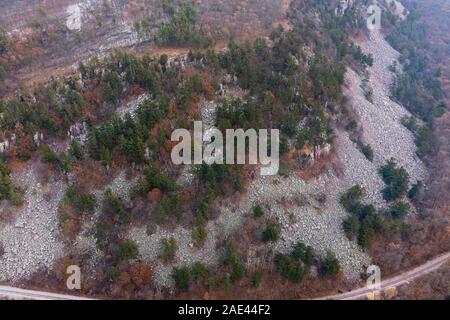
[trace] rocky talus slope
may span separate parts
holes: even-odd
[[[385,41],[380,33],[375,31],[362,45],[364,51],[374,55],[374,66],[369,69],[369,85],[373,91],[372,102],[367,100],[361,87],[362,77],[349,68],[346,77],[345,93],[363,128],[363,141],[373,146],[375,157],[373,162],[368,161],[345,132],[337,132],[336,152],[342,166],[341,174],[330,168],[319,177],[306,181],[294,174],[288,177],[260,177],[252,182],[247,193],[238,201],[221,204],[219,217],[207,224],[208,236],[204,245],[200,248],[195,247],[191,238],[191,230],[181,227],[171,231],[158,228],[150,235],[145,228],[133,228],[127,236],[138,244],[141,256],[153,266],[155,283],[164,286],[172,286],[170,273],[174,265],[189,265],[195,261],[202,261],[211,265],[216,264],[222,255],[217,249],[217,245],[228,236],[240,230],[247,219],[251,217],[251,209],[256,204],[264,205],[271,216],[279,221],[282,227],[281,240],[272,246],[274,250],[289,251],[295,242],[300,241],[312,246],[322,256],[328,249],[335,252],[342,265],[345,276],[351,280],[358,280],[360,272],[370,263],[369,255],[344,235],[341,224],[347,214],[339,203],[339,196],[354,184],[361,184],[367,191],[366,201],[381,207],[385,205],[380,192],[384,185],[378,173],[378,167],[393,156],[409,173],[413,181],[426,179],[426,170],[422,162],[417,158],[412,134],[400,124],[400,119],[408,113],[401,106],[389,100],[389,86],[393,78],[388,66],[399,56]],[[62,246],[58,240],[58,206],[67,186],[62,182],[52,180],[45,186],[39,185],[34,168],[28,168],[26,172],[13,175],[14,182],[25,190],[25,205],[18,211],[16,223],[1,226],[0,237],[5,253],[0,259],[0,280],[16,281],[27,278],[41,267],[51,268],[58,257],[64,255]],[[77,241],[77,248],[92,256],[91,262],[94,269],[99,253],[94,246],[93,229],[98,212],[92,221],[85,225]],[[177,240],[178,246],[175,262],[171,264],[163,264],[160,259],[160,239],[172,236]],[[122,174],[109,186],[126,200],[127,193],[135,181],[127,181]],[[209,119],[213,106],[204,102],[204,117]],[[135,104],[123,106],[119,111],[133,110]],[[95,194],[99,204],[102,198],[103,188]]]
[[[392,157],[408,171],[413,181],[418,180],[424,180],[426,176],[426,167],[416,154],[416,148],[413,135],[406,127],[401,124],[401,119],[405,116],[412,116],[407,110],[389,98],[390,87],[393,80],[393,74],[389,69],[393,62],[398,60],[399,54],[385,40],[379,30],[374,30],[370,35],[369,39],[361,43],[363,50],[374,57],[374,64],[369,69],[369,85],[373,92],[372,102],[367,100],[361,88],[362,78],[353,71],[349,69],[346,75],[347,86],[345,91],[363,127],[363,138],[364,142],[371,145],[374,150],[374,164],[379,167]]]
[[[256,204],[263,204],[282,225],[282,240],[272,247],[276,250],[289,251],[297,241],[301,241],[313,247],[321,255],[330,250],[335,252],[342,265],[346,277],[351,280],[357,280],[364,267],[370,265],[370,257],[355,244],[347,239],[342,230],[342,220],[348,215],[339,203],[340,196],[350,187],[358,183],[366,189],[367,195],[366,201],[381,207],[387,206],[381,195],[384,184],[378,172],[379,167],[392,157],[409,172],[412,181],[424,180],[427,173],[424,165],[416,155],[416,148],[412,134],[399,122],[402,117],[410,114],[401,106],[389,99],[389,89],[393,76],[388,67],[398,59],[399,54],[385,41],[381,33],[374,31],[367,40],[362,43],[364,51],[373,55],[375,62],[369,70],[369,84],[373,91],[372,102],[368,101],[361,87],[362,77],[350,68],[346,74],[346,84],[345,93],[363,128],[363,139],[365,143],[371,144],[374,150],[375,158],[373,162],[368,161],[351,140],[346,132],[338,132],[338,136],[336,149],[343,168],[342,177],[331,170],[318,177],[307,182],[294,175],[286,178],[278,177],[262,177],[252,182],[248,194],[236,203],[228,203],[221,208],[222,216],[208,224],[208,237],[203,248],[196,249],[191,241],[190,231],[180,227],[173,231],[158,230],[149,236],[144,228],[131,230],[130,235],[138,244],[143,258],[155,265],[156,282],[165,285],[171,284],[170,275],[172,266],[158,262],[160,238],[175,237],[179,246],[175,265],[188,265],[196,261],[212,264],[219,260],[220,254],[215,248],[218,241],[239,230],[247,218],[251,218],[251,209]],[[320,203],[316,200],[326,194],[326,203]]]
[[[41,185],[35,173],[37,169],[33,165],[25,171],[14,175],[13,178],[16,184],[26,190],[24,197],[24,205],[16,215],[16,220],[13,224],[0,225],[0,242],[3,247],[4,253],[0,258],[0,281],[8,280],[14,282],[30,276],[41,268],[44,270],[52,268],[55,260],[63,255],[63,247],[58,238],[58,232],[59,224],[57,216],[57,209],[66,189],[65,182],[51,180],[45,186]]]

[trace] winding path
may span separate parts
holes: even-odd
[[[435,271],[450,259],[450,251],[433,259],[415,268],[381,282],[381,290],[407,284],[417,278]],[[67,295],[48,292],[23,289],[7,286],[0,286],[0,298],[24,300],[94,300],[89,298],[71,295]],[[353,300],[364,299],[373,291],[365,287],[363,287],[344,293],[322,297],[315,300]]]
[[[4,298],[14,300],[94,300],[89,298],[77,296],[60,294],[42,291],[29,290],[25,289],[18,288],[6,286],[0,286],[0,300]]]
[[[426,263],[408,271],[403,272],[399,275],[381,281],[381,291],[389,288],[393,288],[397,287],[401,285],[407,284],[417,278],[423,276],[432,272],[436,270],[449,260],[450,256],[450,251],[427,262]],[[331,295],[322,297],[315,300],[356,300],[368,298],[366,296],[374,291],[366,287],[362,287],[348,292],[335,295]]]

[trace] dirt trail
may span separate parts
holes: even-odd
[[[382,281],[381,286],[382,289],[390,288],[409,283],[415,279],[430,273],[436,270],[446,262],[447,262],[450,257],[450,252],[448,252],[427,262],[424,264],[394,277]],[[45,300],[90,300],[89,298],[71,295],[67,295],[41,291],[29,290],[6,286],[0,286],[0,298],[14,299]],[[372,291],[367,288],[359,288],[349,292],[336,295],[332,295],[319,298],[316,300],[351,300],[364,299]]]
[[[408,271],[404,272],[401,274],[385,280],[381,282],[381,291],[386,289],[393,288],[397,287],[401,285],[407,284],[417,278],[423,276],[432,272],[436,270],[449,260],[450,256],[450,252],[449,252],[426,262],[426,263]],[[316,300],[353,300],[364,299],[374,291],[363,286],[363,288],[359,288],[346,293],[339,294],[322,297]]]
[[[66,295],[47,292],[41,291],[29,290],[11,287],[5,286],[0,286],[0,299],[5,298],[15,300],[93,300],[88,298],[70,295]]]

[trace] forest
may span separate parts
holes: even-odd
[[[404,120],[405,126],[413,132],[417,147],[417,153],[419,157],[425,158],[425,156],[435,154],[437,149],[436,138],[433,132],[435,119],[441,117],[447,109],[444,99],[440,80],[441,74],[440,68],[435,68],[431,65],[432,60],[433,45],[429,42],[427,34],[429,33],[428,27],[423,21],[420,13],[414,5],[409,8],[410,12],[407,19],[400,21],[394,20],[391,33],[387,36],[387,40],[395,49],[401,53],[399,61],[403,66],[402,70],[398,70],[398,66],[392,66],[392,70],[397,72],[396,79],[392,87],[391,95],[413,114],[425,122],[424,126],[413,123],[408,119]]]

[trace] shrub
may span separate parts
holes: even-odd
[[[207,280],[207,285],[211,288],[209,289],[214,289],[223,288],[227,292],[230,288],[232,284],[231,278],[229,274],[225,272],[225,274],[222,273],[217,275],[209,277]]]
[[[286,255],[279,253],[276,254],[274,260],[277,272],[283,277],[295,283],[300,283],[309,275],[310,267],[314,264],[315,254],[313,248],[304,244],[299,241],[294,247],[290,255]]]
[[[76,208],[81,212],[92,211],[95,209],[96,203],[95,197],[93,195],[85,194],[77,192],[74,188],[68,188],[65,195],[66,201],[71,205]]]
[[[59,164],[59,160],[58,156],[49,146],[45,145],[41,145],[39,148],[40,156],[41,154],[41,159],[43,163],[48,163],[52,164],[57,165]]]
[[[382,191],[384,199],[387,201],[395,200],[405,195],[407,191],[409,182],[409,175],[403,167],[397,169],[397,165],[394,159],[392,159],[387,162],[387,164],[380,168],[379,172],[382,176],[383,180],[386,184],[386,188]]]
[[[306,266],[310,266],[314,263],[315,255],[313,248],[309,246],[307,246],[303,243],[302,242],[298,242],[294,247],[291,256],[298,261],[302,261]]]
[[[426,155],[431,154],[436,144],[436,138],[432,130],[427,126],[421,126],[415,133],[415,143],[417,148],[416,152],[419,157],[419,158],[423,159]]]
[[[6,52],[8,45],[8,40],[6,35],[6,31],[2,28],[0,26],[0,54],[4,54],[2,53]]]
[[[162,259],[166,262],[167,262],[171,260],[175,257],[176,252],[178,248],[175,238],[172,237],[167,239],[168,238],[161,239],[162,255],[161,253]]]
[[[18,206],[22,205],[23,201],[21,197],[17,192],[11,180],[10,175],[10,171],[4,162],[0,159],[0,200],[7,200],[11,202],[14,206]]]
[[[137,245],[134,241],[126,239],[120,245],[117,251],[116,257],[116,261],[119,262],[126,260],[132,259],[136,258],[139,254],[139,250]]]
[[[2,79],[3,81],[6,75],[6,70],[4,66],[0,64],[0,84],[2,83]]]
[[[178,15],[172,15],[169,22],[165,23],[161,26],[157,36],[160,41],[166,44],[179,45],[183,45],[188,43],[192,41],[195,35],[196,13],[195,6],[186,4],[180,7]]]
[[[205,226],[206,222],[209,217],[210,209],[212,202],[216,196],[217,194],[214,188],[210,187],[208,187],[200,196],[198,200],[197,206],[196,219],[196,225],[199,226]]]
[[[362,152],[367,159],[372,162],[374,157],[374,155],[372,147],[370,145],[366,145],[362,147]]]
[[[22,205],[23,203],[23,199],[18,193],[13,190],[14,191],[11,191],[9,198],[10,203],[14,206],[18,207]]]
[[[107,223],[100,222],[96,224],[96,228],[95,237],[97,246],[101,249],[103,249],[108,245],[110,244],[112,236],[113,227],[111,224]]]
[[[362,247],[366,247],[370,241],[375,235],[375,233],[374,229],[369,226],[370,225],[363,224],[360,229],[357,240],[359,245]]]
[[[274,221],[269,221],[266,226],[266,228],[263,232],[262,236],[262,240],[265,242],[275,242],[279,239],[281,231],[281,227],[278,222]]]
[[[213,39],[204,32],[202,28],[196,29],[195,8],[194,4],[184,4],[178,11],[178,15],[173,15],[171,21],[162,25],[159,32],[158,36],[161,41],[167,44],[186,46],[186,45],[195,47],[206,48],[213,44]]]
[[[356,120],[352,120],[347,124],[346,129],[348,131],[352,131],[356,130],[358,126]]]
[[[230,183],[236,191],[241,192],[245,191],[244,190],[244,179],[240,173],[238,172],[236,172],[232,174],[230,178]]]
[[[365,247],[375,234],[382,231],[384,227],[384,222],[382,218],[382,215],[378,214],[376,208],[372,205],[363,205],[360,201],[365,194],[364,189],[359,186],[354,186],[347,191],[341,198],[341,204],[352,214],[344,220],[342,224],[343,229],[348,239],[353,241],[357,236],[358,243],[360,246]]]
[[[290,145],[288,139],[285,135],[281,135],[280,139],[279,150],[280,154],[282,155],[286,153],[290,150]]]
[[[208,275],[209,272],[207,266],[204,264],[200,262],[195,262],[191,267],[191,273],[192,277],[194,280],[205,279]]]
[[[240,280],[244,277],[245,273],[245,269],[242,263],[237,259],[238,260],[233,261],[232,266],[232,272],[230,278],[230,279],[232,282],[236,282]]]
[[[59,167],[62,172],[67,174],[69,172],[70,168],[71,162],[69,158],[66,153],[61,153],[59,156]]]
[[[314,194],[314,198],[320,205],[324,205],[326,203],[327,199],[327,195],[324,193],[317,193],[319,194]]]
[[[337,275],[340,271],[340,264],[334,253],[330,251],[327,251],[326,255],[322,262],[321,274],[324,276],[335,275]]]
[[[164,13],[170,16],[172,16],[176,13],[176,9],[173,3],[173,1],[167,0],[163,0],[162,3]]]
[[[108,188],[105,192],[104,196],[103,209],[107,214],[111,214],[117,216],[120,222],[120,223],[124,224],[129,223],[131,217],[130,213],[126,210],[125,206],[120,198]]]
[[[220,287],[222,283],[222,279],[218,276],[215,276],[208,279],[208,286],[215,289]]]
[[[427,155],[431,153],[435,148],[436,142],[436,138],[434,134],[430,124],[426,125],[419,125],[415,117],[413,116],[404,116],[401,121],[403,125],[413,133],[415,139],[415,143],[417,148],[416,152],[418,156],[422,159]]]
[[[135,262],[131,264],[131,265],[128,272],[135,287],[142,290],[146,290],[146,289],[150,288],[152,280],[152,268],[143,262]]]
[[[365,247],[376,233],[383,231],[384,222],[381,214],[377,213],[375,208],[370,205],[368,206],[364,206],[359,215],[360,221],[360,227],[358,237],[358,244],[363,247]]]
[[[122,94],[123,86],[120,77],[116,71],[107,70],[104,74],[102,81],[105,92],[105,97],[108,102],[112,103],[116,103],[121,96]]]
[[[76,205],[79,210],[84,211],[92,211],[95,209],[96,203],[95,197],[93,195],[85,194],[79,194],[76,201]]]
[[[395,204],[390,208],[389,212],[390,216],[394,219],[401,219],[403,218],[409,214],[411,208],[409,204],[408,203],[400,202]]]
[[[78,160],[83,160],[84,158],[84,152],[82,146],[75,140],[71,142],[69,152],[71,156]]]
[[[251,282],[253,287],[258,288],[260,286],[262,279],[262,273],[260,271],[256,271],[252,273],[251,278]]]
[[[353,215],[351,215],[343,221],[343,228],[346,235],[349,240],[354,240],[357,235],[358,235],[360,227],[360,222],[357,216]]]
[[[207,235],[207,231],[204,225],[199,225],[194,228],[192,232],[192,238],[197,244],[201,243],[206,239]]]
[[[201,181],[208,182],[214,186],[215,185],[223,180],[225,176],[225,169],[223,165],[217,164],[207,165],[204,161],[202,164],[195,167],[195,171]]]
[[[230,240],[227,244],[226,248],[224,261],[226,266],[231,266],[232,269],[230,277],[231,282],[236,282],[240,280],[244,277],[245,273],[245,269],[241,262],[240,263],[240,258],[238,257],[236,247],[234,242]]]
[[[409,130],[414,133],[418,128],[419,124],[418,126],[417,119],[413,116],[404,116],[401,120],[402,125],[403,125]]]
[[[408,193],[408,198],[413,199],[415,199],[418,193],[419,193],[423,186],[423,183],[420,181],[417,182],[417,183],[412,186]]]
[[[191,278],[191,272],[189,268],[185,266],[179,268],[175,267],[172,272],[172,277],[175,282],[177,288],[183,292],[187,292],[189,289],[190,282]]]
[[[365,196],[365,191],[360,185],[356,185],[352,187],[342,196],[341,195],[340,202],[348,212],[354,212],[360,204],[360,202],[361,198]]]
[[[157,188],[164,192],[170,192],[176,190],[176,182],[168,177],[159,172],[153,165],[148,165],[144,170],[144,175],[145,179],[143,184],[142,191],[145,195],[146,194],[153,189]]]
[[[232,241],[228,241],[226,246],[225,251],[224,261],[225,265],[229,265],[233,263],[235,261],[239,259],[237,255],[237,251],[235,243]]]
[[[309,272],[309,270],[301,261],[297,261],[289,256],[284,255],[278,252],[275,256],[274,261],[277,271],[280,275],[295,283],[301,283],[305,279]]]
[[[174,195],[163,198],[163,199],[159,205],[156,213],[158,220],[161,220],[171,215],[171,216],[175,216],[177,219],[181,218],[181,212],[179,211],[180,201],[179,197],[177,195]]]
[[[41,162],[51,164],[57,166],[62,172],[66,173],[69,171],[70,165],[70,160],[68,156],[64,153],[62,153],[58,156],[49,146],[45,145],[40,145],[39,150],[39,152],[41,156]]]
[[[264,214],[264,209],[259,205],[258,205],[254,207],[253,210],[254,217],[258,218],[263,216]]]

